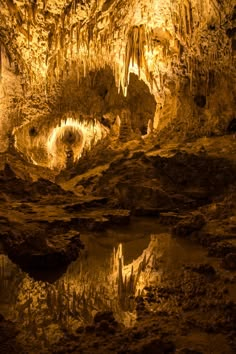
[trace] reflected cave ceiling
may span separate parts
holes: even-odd
[[[57,106],[65,107],[70,99],[66,92],[72,92],[76,83],[80,84],[84,77],[88,78],[90,73],[110,69],[114,76],[114,80],[117,90],[126,96],[131,73],[136,74],[139,79],[143,80],[155,98],[156,106],[153,118],[153,128],[160,130],[181,119],[178,129],[196,130],[203,135],[224,128],[235,115],[236,79],[235,67],[236,49],[236,13],[235,0],[118,0],[75,0],[71,1],[37,0],[26,1],[14,0],[0,0],[1,86],[7,101],[2,100],[1,105],[0,129],[6,131],[36,119],[48,117],[59,110]],[[9,60],[11,65],[5,64]]]

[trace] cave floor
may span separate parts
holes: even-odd
[[[231,135],[223,137],[205,138],[184,144],[172,144],[151,148],[150,143],[130,142],[117,149],[108,162],[106,156],[97,156],[97,163],[88,159],[89,169],[78,165],[77,171],[68,171],[55,179],[53,172],[24,163],[11,152],[4,156],[0,178],[0,233],[3,246],[0,271],[1,285],[0,352],[5,353],[74,353],[193,353],[234,353],[236,349],[236,259],[236,138]]]

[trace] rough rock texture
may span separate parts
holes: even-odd
[[[63,190],[59,185],[41,178],[33,182],[30,177],[26,180],[19,177],[12,169],[9,164],[5,164],[4,170],[0,171],[0,202],[1,206],[0,217],[0,236],[6,251],[11,259],[32,274],[36,270],[50,270],[59,268],[65,270],[66,266],[77,258],[83,246],[80,240],[80,230],[101,231],[112,225],[128,224],[130,220],[130,214],[129,210],[124,210],[112,209],[107,206],[107,198],[89,197],[80,200],[73,192]]]
[[[190,216],[185,218],[177,223],[175,226],[172,231],[175,235],[182,236],[187,236],[195,231],[197,231],[201,229],[205,224],[206,223],[205,219],[203,215],[199,213],[195,213]]]
[[[108,157],[98,153],[97,155],[88,155],[86,160],[87,168],[96,161],[102,167],[96,168],[90,173],[85,173],[71,179],[70,181],[62,183],[63,187],[67,189],[76,189],[81,190],[81,187],[99,196],[105,196],[110,197],[115,205],[134,210],[139,209],[156,210],[156,212],[176,210],[177,208],[182,209],[188,209],[209,202],[214,196],[223,194],[234,182],[235,170],[235,164],[230,160],[217,156],[213,156],[194,151],[188,151],[184,148],[178,152],[176,148],[154,150],[149,151],[148,146],[140,146],[138,142],[133,142],[124,146],[123,151],[119,148],[116,153],[112,157],[112,161],[108,164]],[[84,165],[84,161],[79,161],[78,165],[73,172],[83,170]]]
[[[115,86],[115,81],[111,69],[107,67],[95,73],[95,72],[90,73],[89,77],[82,79],[80,85],[73,81],[65,82],[61,94],[55,97],[58,101],[51,105],[51,110],[38,117],[42,107],[41,99],[30,99],[37,113],[30,110],[28,106],[22,107],[21,117],[27,114],[25,118],[29,121],[15,130],[15,134],[16,146],[23,154],[30,161],[43,166],[53,168],[60,168],[65,167],[66,149],[69,142],[66,134],[70,133],[74,138],[70,145],[76,159],[82,154],[86,159],[86,153],[90,150],[99,149],[99,141],[109,133],[112,137],[128,140],[137,137],[141,140],[141,134],[147,134],[148,123],[153,117],[155,113],[156,105],[154,98],[150,93],[148,87],[134,75],[131,76],[129,90],[126,98],[119,92]],[[127,123],[122,115],[123,110],[129,111],[129,119]],[[94,138],[94,127],[96,132],[101,130],[101,134]],[[117,115],[120,115],[120,129],[117,123]],[[125,132],[126,124],[130,123],[130,130]],[[86,130],[86,121],[89,129]],[[33,114],[34,119],[30,119]]]
[[[87,313],[87,301],[93,310],[95,299],[110,302],[110,298],[96,277],[96,284],[102,292],[91,286],[84,290],[78,284],[90,284],[87,277],[74,284],[69,275],[60,280],[61,273],[52,278],[29,272],[30,277],[23,275],[15,277],[21,282],[19,288],[18,320],[16,324],[20,331],[17,339],[25,351],[33,352],[38,345],[44,343],[41,353],[90,352],[107,353],[167,353],[200,353],[233,354],[235,350],[235,241],[236,219],[235,158],[236,144],[234,136],[200,139],[185,145],[166,145],[153,147],[151,143],[130,142],[111,145],[112,151],[106,155],[100,150],[99,155],[92,152],[76,166],[57,177],[59,185],[40,179],[32,181],[30,175],[26,181],[22,177],[22,160],[15,160],[8,155],[11,165],[5,165],[1,173],[0,196],[1,209],[0,220],[1,239],[5,238],[10,250],[17,250],[18,255],[24,255],[26,263],[31,261],[37,247],[40,252],[49,252],[45,244],[55,242],[53,249],[65,235],[92,230],[93,237],[101,242],[107,228],[115,224],[130,223],[130,211],[121,208],[129,207],[132,213],[151,216],[168,225],[172,227],[178,242],[191,243],[193,248],[190,255],[189,246],[180,254],[173,249],[168,253],[160,254],[161,244],[157,243],[154,255],[146,254],[137,267],[133,267],[133,273],[120,281],[119,305],[126,309],[129,304],[133,304],[137,323],[131,328],[126,328],[115,319],[112,313]],[[40,318],[53,314],[53,321],[46,323],[48,336],[40,330],[45,323],[36,324],[31,317],[44,311]],[[75,327],[80,308],[84,316],[95,317],[88,324]],[[148,284],[141,287],[139,293],[134,292],[131,285],[139,278]],[[24,335],[29,333],[29,322],[37,335],[29,344]],[[24,318],[25,329],[20,329],[20,318]],[[54,339],[55,331],[60,326],[60,335]],[[83,296],[73,291],[73,285],[80,290]],[[134,238],[137,233],[138,224],[134,222]],[[32,301],[28,301],[29,288],[32,294]],[[109,285],[113,288],[116,283],[110,281]],[[166,244],[171,240],[165,235]],[[104,244],[111,242],[108,236]],[[48,282],[56,281],[54,286]],[[81,174],[77,173],[81,165]],[[49,341],[50,336],[55,340]]]
[[[132,267],[129,275],[111,284],[118,287],[119,305],[127,309],[130,302],[135,306],[136,324],[131,328],[124,328],[110,312],[88,314],[95,319],[89,325],[80,327],[73,333],[71,319],[78,318],[78,307],[87,315],[86,291],[92,308],[94,304],[93,292],[98,302],[97,285],[85,290],[88,280],[76,284],[82,295],[72,292],[54,273],[55,288],[51,285],[33,281],[32,269],[28,269],[31,278],[24,275],[16,278],[19,283],[19,315],[15,325],[0,316],[0,351],[7,353],[40,351],[34,340],[45,343],[41,353],[132,353],[233,354],[236,349],[236,300],[235,296],[236,242],[236,187],[235,183],[236,167],[235,111],[236,97],[236,9],[234,0],[82,0],[38,0],[28,2],[17,0],[0,0],[0,236],[9,255],[25,269],[33,265],[38,268],[65,266],[77,257],[81,244],[78,235],[89,231],[101,239],[106,230],[114,225],[129,224],[133,215],[159,217],[159,221],[171,227],[172,237],[180,242],[194,244],[193,262],[185,258],[189,249],[177,258],[173,249],[169,258],[156,252],[150,257],[144,257],[137,268]],[[61,327],[62,336],[53,343],[47,340],[45,328],[52,334],[57,326],[34,322],[34,310],[40,311],[47,320],[52,311],[56,323]],[[12,275],[3,265],[1,273],[3,294]],[[21,324],[34,331],[32,342],[24,339]],[[149,284],[135,292],[134,285],[139,277]],[[118,251],[119,270],[122,271],[122,257]],[[34,296],[29,300],[29,288]]]
[[[77,258],[80,250],[83,246],[80,240],[78,231],[77,233],[72,231],[64,234],[50,235],[50,228],[45,230],[41,228],[41,230],[37,230],[37,225],[30,224],[30,228],[22,230],[23,234],[13,230],[6,234],[2,237],[3,243],[10,258],[15,262],[21,265],[23,269],[37,270],[41,269],[45,270],[55,268],[62,268],[66,266]]]
[[[12,93],[7,92],[7,81],[8,73],[3,70],[1,86],[6,92],[7,103],[3,103],[2,120],[1,125],[7,124],[9,131],[12,126],[4,122],[10,111],[17,126],[33,120],[35,126],[40,119],[46,117],[57,120],[57,112],[76,110],[87,101],[91,116],[101,119],[100,112],[104,103],[115,101],[116,93],[106,85],[99,85],[99,95],[90,94],[84,102],[81,92],[80,79],[85,76],[93,91],[97,72],[109,66],[113,72],[116,85],[126,94],[130,82],[131,91],[136,91],[132,87],[130,73],[134,73],[147,84],[156,101],[156,112],[149,117],[140,115],[140,110],[135,108],[131,113],[134,126],[140,120],[141,129],[150,131],[154,128],[161,140],[187,139],[199,136],[219,135],[226,131],[235,117],[235,5],[233,0],[227,1],[192,0],[185,2],[179,0],[157,1],[136,0],[127,2],[122,0],[104,1],[67,2],[63,0],[56,2],[52,0],[26,4],[19,1],[2,0],[0,15],[1,23],[0,31],[2,66],[6,67],[7,57],[10,58],[24,94],[15,103],[11,101]],[[121,108],[118,103],[115,110],[106,113],[114,116],[121,115]],[[140,95],[141,86],[136,96],[136,103]],[[46,163],[42,150],[40,159]],[[36,138],[32,147],[38,148]],[[9,80],[15,83],[14,74]]]
[[[9,137],[11,133],[15,126],[22,124],[22,118],[20,114],[19,104],[22,98],[22,88],[20,84],[20,80],[19,76],[14,71],[14,65],[10,65],[5,57],[3,49],[0,44],[0,50],[2,58],[0,60],[0,153],[7,150],[9,143]],[[0,37],[0,42],[1,44],[1,35]]]
[[[18,343],[17,344],[16,338],[18,331],[16,327],[12,322],[5,320],[3,316],[0,313],[0,352],[1,354],[8,353],[18,353],[22,352],[22,349]]]
[[[236,270],[236,253],[227,253],[223,260],[223,266],[227,269],[232,270]]]

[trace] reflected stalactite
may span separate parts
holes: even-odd
[[[20,270],[4,255],[0,255],[0,276],[1,284],[0,295],[1,299],[11,288],[12,296],[7,298],[8,303],[6,315],[9,319],[13,318],[21,323],[23,330],[32,332],[36,341],[46,344],[55,342],[62,334],[61,329],[65,327],[75,331],[79,326],[89,324],[98,311],[111,310],[119,322],[123,322],[127,326],[133,325],[136,317],[136,306],[135,297],[142,294],[144,287],[150,285],[154,278],[156,282],[160,278],[157,272],[158,260],[163,251],[157,236],[153,235],[147,248],[133,262],[126,264],[123,250],[126,246],[121,244],[101,261],[96,262],[96,257],[92,258],[83,257],[70,265],[65,275],[52,284],[34,280]],[[45,331],[42,339],[43,330]]]
[[[121,307],[124,311],[133,311],[135,307],[135,297],[141,295],[144,288],[150,284],[151,279],[153,275],[159,277],[155,272],[157,263],[158,251],[158,240],[154,234],[151,238],[151,241],[147,249],[143,251],[142,255],[135,260],[131,263],[127,265],[124,264],[124,258],[122,244],[119,245],[117,250],[114,248],[113,254],[112,261],[113,259],[112,266],[113,272],[112,276],[113,280],[116,279],[117,289],[119,302]]]

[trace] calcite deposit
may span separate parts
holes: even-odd
[[[0,0],[0,353],[129,353],[234,354],[236,349],[236,157],[236,5],[234,0]]]

